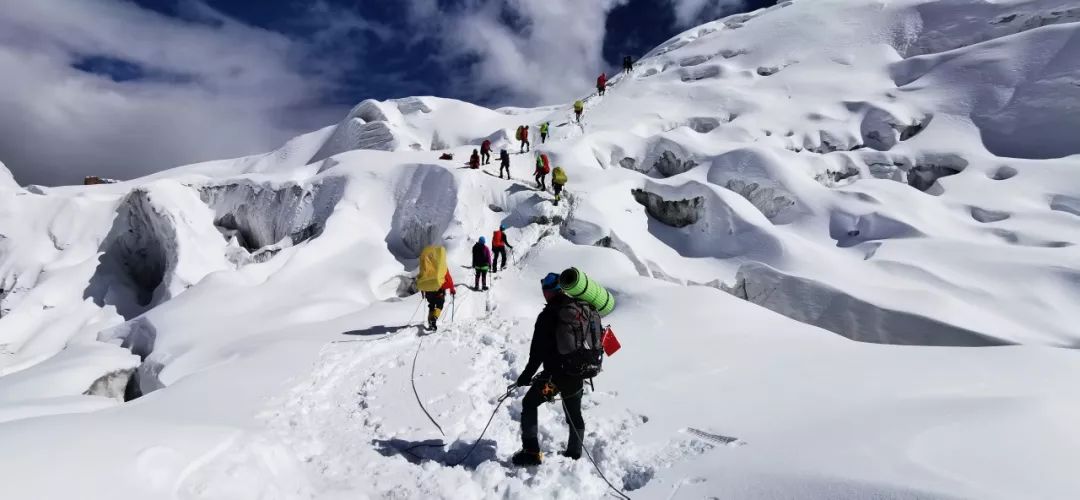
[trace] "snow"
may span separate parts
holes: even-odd
[[[507,467],[518,447],[522,389],[499,407],[496,400],[525,365],[533,322],[542,305],[538,279],[574,265],[610,288],[619,305],[608,318],[623,345],[585,396],[586,445],[608,479],[633,498],[1073,498],[1080,485],[1072,466],[1080,460],[1077,391],[1080,302],[1080,144],[1077,140],[1080,11],[1065,0],[898,0],[887,2],[802,0],[697,26],[654,49],[629,75],[615,75],[605,96],[588,95],[582,125],[574,121],[571,105],[491,109],[435,96],[361,102],[339,123],[294,139],[270,153],[185,166],[107,186],[19,187],[0,164],[0,442],[0,481],[10,498],[281,498],[601,498],[611,494],[590,463],[558,456],[567,432],[560,407],[548,405],[539,410],[545,465],[531,470]],[[419,335],[425,308],[410,286],[421,248],[444,243],[458,290],[434,335]],[[470,246],[505,223],[514,265],[497,274],[489,292],[471,290]],[[542,151],[571,178],[559,206],[531,182],[535,154]],[[463,167],[484,139],[512,153],[512,180],[497,178],[497,159],[478,172]],[[533,153],[519,154],[513,130],[530,124]],[[471,455],[461,461],[493,414],[492,425]],[[541,145],[537,125],[551,122],[551,136]]]

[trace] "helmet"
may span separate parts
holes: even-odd
[[[500,224],[499,229],[501,230],[505,230],[506,228],[505,224]]]
[[[480,236],[478,242],[479,240],[479,243],[483,244],[487,241],[486,240],[484,236]]]
[[[556,273],[548,273],[545,277],[541,279],[542,290],[547,291],[555,291],[560,289],[559,280],[560,275]]]

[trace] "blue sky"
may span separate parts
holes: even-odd
[[[54,184],[75,182],[89,174],[127,178],[182,164],[267,151],[296,135],[336,122],[352,105],[364,99],[432,95],[463,99],[490,106],[512,105],[525,106],[561,102],[588,90],[597,73],[616,68],[624,54],[639,56],[680,31],[723,15],[770,5],[775,0],[32,0],[0,0],[0,113],[0,158],[22,183]]]

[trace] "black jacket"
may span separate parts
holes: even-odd
[[[510,165],[510,158],[508,153],[504,150],[500,152],[500,159],[501,165],[505,167],[509,167]]]
[[[474,267],[491,266],[491,255],[490,251],[485,244],[477,242],[472,248],[472,263]]]
[[[537,318],[530,347],[529,359],[521,376],[528,378],[532,378],[543,364],[544,371],[554,376],[561,375],[558,360],[558,352],[556,344],[556,328],[558,324],[558,312],[564,302],[571,299],[562,294],[558,294],[551,302],[547,303]]]

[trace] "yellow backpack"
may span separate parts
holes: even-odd
[[[582,111],[584,107],[584,103],[579,100],[574,103],[574,110],[578,112]]]
[[[444,278],[447,272],[446,255],[446,251],[445,247],[432,245],[427,247],[422,250],[419,261],[419,270],[416,283],[417,289],[423,292],[433,292],[438,290],[442,287]]]
[[[562,167],[556,166],[553,171],[553,184],[565,185],[568,179]]]

